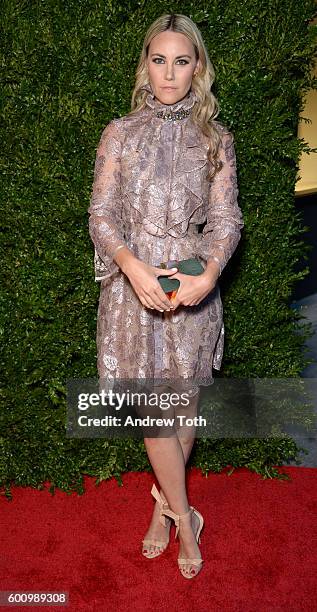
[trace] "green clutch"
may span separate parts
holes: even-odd
[[[205,271],[202,265],[198,260],[194,258],[189,259],[183,260],[176,262],[173,261],[174,267],[177,265],[178,271],[184,274],[191,275],[199,275]],[[164,276],[159,276],[158,280],[164,292],[166,293],[177,290],[180,285],[180,281],[175,278]],[[163,263],[159,266],[166,269],[168,267]]]

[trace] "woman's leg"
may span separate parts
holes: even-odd
[[[196,430],[196,426],[185,423],[182,427],[180,424],[177,427],[177,435],[181,445],[184,457],[185,466],[189,458],[195,440]],[[200,390],[196,395],[191,398],[189,405],[181,409],[176,409],[176,418],[179,416],[184,416],[191,419],[197,416],[197,412]],[[177,423],[181,423],[180,419]]]
[[[144,438],[145,444],[150,461],[161,487],[160,495],[167,500],[171,509],[178,514],[184,514],[189,508],[186,491],[185,480],[185,467],[191,452],[195,437],[195,426],[185,425],[177,427],[177,433],[172,437]],[[192,526],[195,532],[198,526],[198,519],[194,515],[191,525],[190,516],[182,520],[182,524],[179,532],[181,545],[179,557],[189,557],[200,558],[199,549],[193,534]],[[164,541],[168,539],[169,520],[166,516],[167,525],[165,528],[159,521],[159,504],[155,503],[152,519],[146,538],[153,538]],[[188,418],[192,418],[197,415],[199,393],[191,399],[190,405],[185,408],[175,411],[175,422],[180,414],[184,415]],[[152,550],[155,550],[155,546],[151,546]]]
[[[190,419],[194,418],[197,414],[197,410],[199,398],[199,393],[197,393],[190,401],[189,405],[184,408],[180,409],[176,408],[173,415],[175,422],[179,423],[176,428],[176,434],[180,444],[183,455],[184,464],[185,466],[189,458],[195,439],[196,426],[185,423],[182,425],[179,424],[183,421],[177,419],[179,416],[183,415]],[[160,494],[166,498],[163,488],[160,488]],[[149,440],[152,439],[145,436],[145,439]],[[168,416],[171,417],[170,413]],[[169,437],[169,433],[167,437]]]
[[[152,517],[148,530],[145,535],[145,539],[156,539],[160,541],[168,541],[171,519],[168,517],[166,517],[166,526],[162,525],[159,520],[160,512],[159,502],[156,502],[154,506]],[[195,440],[195,436],[194,432],[191,439],[188,435],[185,440],[184,438],[179,439],[183,455],[184,463],[186,465],[190,455]],[[146,548],[149,551],[155,551],[156,547],[155,545],[147,545]],[[160,487],[160,494],[164,500],[166,498],[164,490]]]
[[[145,535],[145,539],[156,539],[160,541],[168,541],[171,519],[168,517],[166,517],[166,526],[162,525],[159,520],[160,512],[159,502],[156,502],[154,506],[152,517],[148,530]],[[187,433],[186,438],[180,438],[179,441],[181,448],[184,462],[185,466],[189,458],[195,439],[195,434],[193,431],[191,439]],[[146,550],[154,552],[157,547],[154,545],[147,545]],[[160,487],[160,494],[165,501],[166,498],[164,490]]]
[[[151,464],[171,509],[177,514],[184,514],[189,511],[189,506],[187,498],[185,482],[185,464],[184,457],[181,445],[177,435],[167,438],[143,438]],[[195,514],[189,514],[186,518],[182,519],[180,523],[179,535],[180,543],[179,558],[201,558],[200,550],[196,541],[195,534],[199,525],[199,521]]]

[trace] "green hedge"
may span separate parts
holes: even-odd
[[[226,347],[221,377],[297,377],[308,362],[302,349],[311,329],[290,306],[293,287],[308,271],[295,272],[296,263],[303,254],[304,244],[299,235],[305,230],[294,206],[294,189],[300,151],[309,150],[307,143],[297,138],[297,122],[303,108],[302,95],[317,83],[309,74],[316,51],[316,28],[309,25],[315,10],[314,0],[240,0],[200,2],[128,1],[122,4],[111,1],[4,1],[2,5],[1,163],[2,251],[1,333],[2,341],[1,367],[3,376],[0,481],[6,495],[10,498],[10,483],[40,487],[45,480],[62,489],[82,491],[84,473],[102,479],[120,475],[127,470],[151,470],[142,441],[77,440],[65,438],[66,379],[96,377],[96,321],[99,287],[93,276],[93,247],[89,237],[87,211],[92,183],[95,152],[102,129],[111,119],[129,112],[135,70],[146,28],[160,14],[172,12],[189,15],[200,28],[217,73],[213,89],[222,107],[219,117],[234,131],[239,174],[240,204],[246,221],[242,241],[220,280],[226,327]],[[198,440],[191,461],[206,472],[228,466],[246,466],[266,476],[278,476],[275,466],[297,456],[298,450],[293,439]]]

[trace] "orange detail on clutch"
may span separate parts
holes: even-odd
[[[173,301],[175,298],[177,294],[177,291],[179,290],[172,290],[174,291],[166,292],[166,294],[171,301]]]

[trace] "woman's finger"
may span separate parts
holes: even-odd
[[[144,305],[149,308],[158,310],[161,312],[163,312],[168,309],[166,305],[163,302],[162,307],[159,300],[153,298],[156,296],[152,295],[150,296],[146,294],[143,294],[141,302],[142,300],[143,305]]]
[[[150,291],[146,290],[145,291],[145,295],[146,299],[153,302],[156,307],[157,305],[158,309],[170,310],[170,302],[167,296],[161,287],[158,281],[157,282],[154,287]]]
[[[174,274],[178,271],[178,268],[175,267],[175,268],[168,269],[160,268],[153,266],[152,267],[152,268],[156,276],[170,276]]]
[[[153,301],[155,298],[155,303],[160,307],[158,308],[162,308],[165,310],[169,310],[171,307],[171,303],[169,299],[160,286],[154,293],[153,297]],[[162,299],[161,294],[161,290],[164,296]]]

